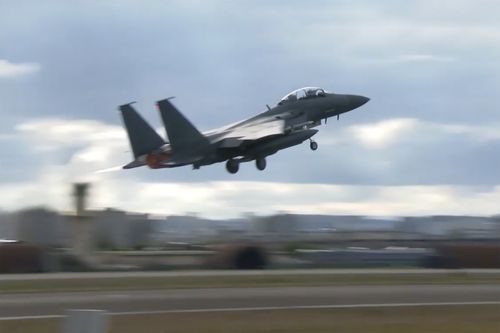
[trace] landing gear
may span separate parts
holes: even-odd
[[[259,158],[258,158],[255,160],[257,169],[261,171],[265,169],[266,167],[266,159],[263,157]]]
[[[233,159],[229,159],[226,163],[226,169],[229,173],[234,174],[238,172],[239,168],[239,163],[238,161]]]
[[[312,140],[310,140],[310,149],[314,151],[318,149],[318,143]]]

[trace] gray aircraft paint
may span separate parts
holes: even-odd
[[[310,148],[316,150],[318,145],[311,138],[319,131],[312,128],[320,125],[322,120],[356,109],[369,101],[367,97],[356,95],[329,93],[320,88],[307,87],[293,91],[280,100],[276,106],[253,117],[222,128],[203,133],[199,132],[175,107],[170,101],[171,98],[162,100],[157,103],[169,142],[164,141],[129,104],[121,105],[120,109],[135,159],[122,168],[128,169],[146,165],[152,168],[170,168],[191,164],[195,169],[205,165],[226,161],[226,169],[231,173],[237,173],[240,163],[255,160],[258,168],[262,171],[266,166],[265,157],[310,139]]]

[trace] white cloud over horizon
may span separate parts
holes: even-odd
[[[94,185],[91,206],[95,208],[114,207],[134,211],[166,215],[173,214],[196,213],[206,217],[223,218],[240,216],[246,213],[270,214],[283,211],[297,213],[336,214],[354,214],[374,216],[424,215],[433,214],[458,214],[491,215],[500,213],[500,185],[478,186],[443,184],[421,185],[396,185],[322,184],[314,182],[301,182],[252,181],[237,179],[232,180],[192,181],[181,181],[174,179],[167,181],[146,181],[133,172],[124,170],[108,173],[96,173],[97,170],[126,163],[130,157],[124,130],[120,127],[93,120],[33,119],[17,125],[15,133],[34,149],[35,155],[56,156],[66,149],[71,149],[68,160],[64,162],[42,164],[40,171],[33,182],[5,182],[0,185],[0,207],[4,209],[16,209],[31,205],[45,205],[59,209],[67,210],[71,208],[70,183],[80,181],[88,181]],[[465,124],[440,124],[408,118],[404,119],[389,119],[377,122],[356,124],[328,132],[322,144],[333,147],[322,149],[330,150],[349,142],[354,142],[353,150],[393,150],[396,145],[405,145],[408,140],[429,140],[437,142],[450,134],[461,137],[465,135],[481,140],[500,140],[500,126],[474,126]],[[150,173],[163,173],[167,179],[172,170],[146,170]],[[222,163],[209,168],[223,168]],[[193,173],[201,172],[186,170]]]
[[[32,62],[22,63],[14,63],[4,59],[0,59],[0,78],[10,78],[23,76],[34,73],[38,72],[41,68],[40,64]]]
[[[93,209],[116,208],[128,211],[158,215],[173,215],[194,214],[205,217],[222,219],[240,217],[250,213],[265,215],[285,212],[298,214],[343,215],[355,215],[387,217],[437,215],[466,215],[491,216],[500,214],[500,210],[497,204],[500,200],[500,185],[490,187],[439,185],[433,186],[381,186],[305,184],[240,181],[213,181],[198,183],[159,182],[153,183],[119,178],[101,178],[92,184],[89,208]],[[71,188],[69,183],[57,181],[61,178],[50,173],[42,182],[22,184],[0,185],[0,200],[3,204],[2,209],[15,210],[33,206],[43,206],[64,211],[72,210]]]
[[[426,137],[420,139],[427,139],[439,134],[444,135],[463,135],[479,141],[500,141],[500,122],[486,125],[477,125],[454,123],[439,123],[413,118],[392,118],[368,123],[357,123],[331,130],[325,129],[326,144],[333,145],[337,144],[342,137],[346,136],[345,141],[354,140],[366,148],[373,149],[380,149],[389,147],[405,137],[426,133]],[[28,120],[13,126],[16,133],[34,142],[33,147],[40,150],[55,150],[85,144],[114,145],[118,143],[124,148],[128,146],[125,130],[120,126],[108,124],[97,120],[83,119],[42,118]],[[159,128],[157,132],[163,136],[163,129]],[[8,134],[5,136],[12,138],[16,134]]]
[[[500,141],[500,122],[496,124],[481,125],[459,124],[450,123],[446,124],[425,121],[414,118],[393,118],[372,123],[352,125],[342,130],[351,134],[354,139],[367,148],[374,149],[384,149],[389,147],[405,137],[410,137],[415,140],[419,140],[426,141],[440,135],[449,137],[454,135],[459,136],[466,136],[469,140],[482,141]],[[424,134],[427,137],[417,137]]]

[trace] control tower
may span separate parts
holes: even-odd
[[[75,183],[73,186],[73,191],[75,215],[73,221],[73,253],[83,261],[89,264],[93,261],[91,259],[93,250],[93,220],[88,212],[86,208],[90,184],[88,183]]]

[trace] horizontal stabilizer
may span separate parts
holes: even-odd
[[[204,155],[209,148],[210,144],[207,138],[195,128],[191,122],[182,115],[168,99],[165,99],[157,102],[158,106],[174,156],[183,156],[187,158]]]
[[[135,110],[130,104],[126,104],[119,107],[128,136],[134,157],[138,157],[156,150],[165,144],[165,142],[158,134]]]
[[[140,167],[146,165],[146,162],[141,159],[137,159],[133,161],[123,166],[122,165],[122,169],[130,169]]]

